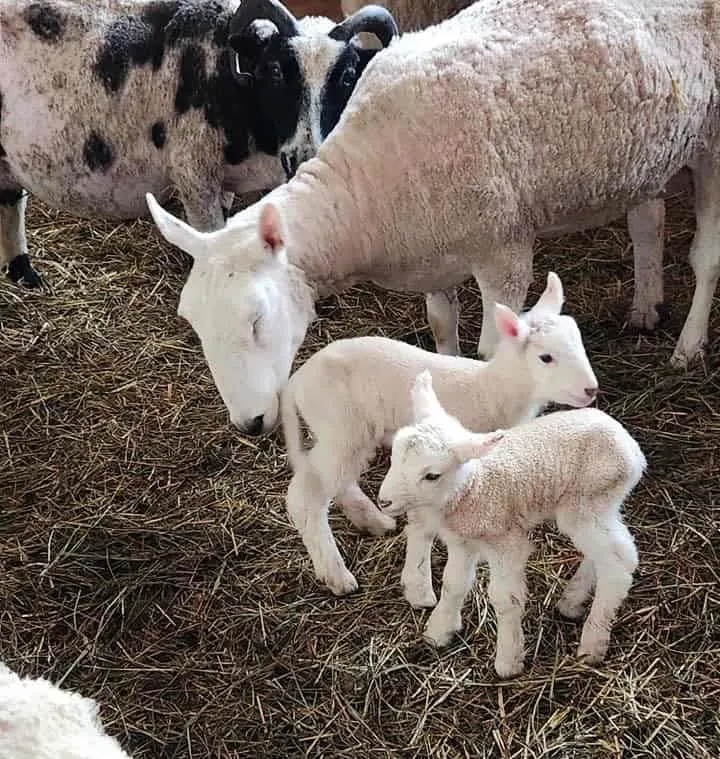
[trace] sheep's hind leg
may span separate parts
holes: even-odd
[[[286,499],[287,509],[292,522],[301,535],[304,544],[311,558],[317,579],[328,586],[335,595],[344,595],[358,589],[357,581],[347,568],[340,553],[329,524],[328,515],[330,500],[334,493],[319,472],[326,470],[333,453],[324,452],[317,444],[308,454],[291,479]],[[322,464],[322,469],[318,468],[318,463]]]
[[[531,240],[506,245],[494,252],[492,264],[485,267],[476,267],[473,273],[481,292],[483,309],[481,334],[478,346],[478,356],[487,360],[493,355],[499,338],[494,318],[494,309],[496,302],[507,306],[517,313],[524,305],[532,278],[533,245]]]
[[[584,612],[584,606],[592,593],[596,582],[596,575],[593,562],[585,556],[568,583],[557,605],[558,611],[565,617],[569,619],[580,619]]]
[[[676,367],[683,367],[693,360],[703,356],[707,338],[709,317],[714,295],[720,275],[720,161],[710,156],[705,156],[693,171],[695,195],[696,229],[690,252],[690,260],[696,279],[696,284],[691,307],[672,357],[671,364]]]
[[[633,243],[634,259],[634,294],[630,317],[630,323],[638,329],[654,330],[660,319],[659,308],[664,300],[663,263],[665,201],[657,198],[630,209],[627,214],[628,230]]]
[[[449,289],[426,294],[426,308],[428,321],[434,336],[437,353],[447,355],[460,355],[458,332],[459,310],[459,303],[456,289]]]
[[[594,565],[596,577],[596,592],[586,621],[583,627],[578,655],[590,663],[603,661],[608,648],[612,624],[620,605],[627,596],[633,580],[633,574],[638,564],[637,550],[630,532],[619,518],[600,526],[595,521],[573,526],[572,530],[565,530],[575,545]]]
[[[38,288],[42,286],[42,280],[31,264],[28,252],[25,225],[25,216],[27,200],[25,193],[13,178],[4,161],[0,158],[0,266],[7,266],[7,275],[14,282],[30,288]]]
[[[372,501],[362,490],[356,480],[336,497],[335,501],[342,509],[349,521],[359,529],[372,535],[379,537],[396,528],[396,522],[394,518],[382,513]]]
[[[405,528],[406,546],[406,552],[405,561],[401,576],[401,582],[406,600],[413,608],[431,608],[437,604],[437,598],[432,584],[431,563],[432,546],[435,535],[425,527],[423,520],[418,518],[411,510],[407,515],[407,523]]]

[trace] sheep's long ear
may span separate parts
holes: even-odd
[[[508,307],[502,304],[496,303],[494,312],[495,322],[500,336],[520,341],[525,339],[528,333],[528,325],[522,320]]]
[[[430,372],[427,369],[417,375],[411,389],[411,395],[413,411],[415,422],[419,422],[429,416],[443,411],[441,406],[434,391]]]
[[[207,246],[208,234],[200,232],[161,207],[152,193],[146,193],[146,201],[153,220],[161,234],[168,242],[180,248],[194,258],[198,258],[207,252]]]
[[[564,296],[563,287],[560,278],[556,273],[548,271],[546,287],[536,303],[531,310],[534,311],[544,311],[556,314],[560,314],[564,301]]]
[[[472,459],[480,458],[486,455],[501,442],[505,435],[504,430],[498,430],[488,434],[473,434],[453,446],[453,451],[458,460],[462,463]]]

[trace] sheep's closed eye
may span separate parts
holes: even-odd
[[[543,363],[548,364],[552,362],[553,358],[551,354],[542,354],[538,357]]]
[[[259,331],[260,324],[262,316],[258,315],[254,320],[252,324],[252,328],[253,338],[257,339]]]
[[[436,481],[442,476],[438,473],[429,472],[425,474],[423,479],[427,481]]]

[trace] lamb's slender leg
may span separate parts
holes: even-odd
[[[525,535],[512,535],[502,540],[493,542],[486,554],[489,567],[488,597],[496,614],[497,624],[497,645],[495,659],[495,671],[500,678],[507,678],[522,673],[524,666],[524,637],[522,626],[526,597],[526,562],[532,551],[532,544]]]
[[[38,288],[42,286],[42,280],[31,264],[28,252],[25,226],[26,196],[21,187],[16,183],[5,164],[0,159],[0,266],[7,266],[8,277],[14,282],[24,285],[29,288]]]
[[[592,593],[596,580],[595,568],[592,561],[585,556],[568,583],[557,605],[559,612],[568,619],[578,619],[584,614],[584,605]]]
[[[434,336],[437,353],[448,355],[460,355],[458,331],[459,311],[459,303],[456,288],[434,292],[426,295],[426,308],[428,321]]]
[[[335,489],[319,472],[328,471],[337,463],[334,459],[336,452],[324,449],[320,444],[316,444],[295,472],[289,485],[286,501],[288,512],[292,522],[300,534],[312,561],[316,576],[319,581],[328,585],[335,595],[344,595],[357,589],[357,582],[346,566],[340,553],[329,525],[328,516],[329,505]],[[341,471],[341,463],[333,471]]]
[[[335,498],[336,503],[341,507],[346,516],[357,528],[370,534],[379,537],[396,528],[396,520],[380,511],[370,498],[364,493],[356,480]]]
[[[431,564],[432,545],[435,535],[413,511],[408,511],[407,516],[407,523],[405,528],[406,546],[406,552],[405,561],[400,580],[404,590],[404,597],[413,608],[431,608],[437,604],[437,598],[432,585]]]
[[[582,631],[578,654],[592,664],[603,660],[607,651],[612,626],[616,613],[632,585],[633,574],[638,564],[637,550],[633,538],[618,516],[604,525],[598,525],[596,521],[578,524],[568,534],[576,546],[594,564],[596,575],[596,590],[594,599]]]
[[[712,156],[705,156],[693,173],[695,193],[696,229],[690,252],[690,260],[696,279],[696,284],[691,307],[672,357],[671,364],[676,367],[684,367],[692,360],[702,357],[707,339],[709,315],[720,272],[720,162],[713,164]]]
[[[533,244],[531,240],[506,245],[494,252],[492,265],[476,268],[473,273],[481,291],[483,306],[482,326],[477,355],[488,360],[493,354],[499,338],[494,319],[494,307],[496,303],[501,303],[518,312],[524,304],[529,286],[532,280],[532,268]]]
[[[665,202],[661,199],[656,199],[631,208],[627,214],[628,230],[633,243],[634,257],[634,296],[629,322],[636,328],[652,330],[657,326],[660,318],[658,308],[663,302],[664,297],[663,268],[663,257],[665,210]]]
[[[427,641],[438,647],[442,647],[450,643],[454,634],[462,629],[461,612],[463,604],[475,581],[477,563],[480,555],[476,547],[468,542],[457,539],[447,541],[448,556],[443,575],[442,587],[440,600],[430,616],[424,630],[424,636]]]

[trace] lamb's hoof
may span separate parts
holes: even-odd
[[[434,608],[437,604],[437,597],[432,587],[424,585],[403,585],[404,597],[409,604],[414,608],[418,609],[425,608]]]
[[[589,638],[585,634],[581,637],[581,641],[577,651],[577,656],[588,664],[597,664],[603,661],[606,655],[609,645],[609,634],[596,633]]]
[[[629,321],[632,327],[644,331],[653,331],[658,325],[661,319],[661,304],[649,306],[633,306],[629,316]]]
[[[671,366],[676,369],[686,369],[692,363],[696,361],[701,361],[705,355],[705,345],[703,340],[699,342],[686,346],[684,344],[678,343],[670,360]]]
[[[584,603],[573,602],[563,597],[557,602],[557,611],[564,617],[571,620],[579,620],[584,615],[585,611]]]
[[[520,675],[524,670],[524,662],[522,657],[518,658],[512,658],[507,661],[503,661],[496,659],[494,667],[497,675],[500,679],[508,679]]]
[[[342,569],[326,576],[317,578],[327,585],[334,595],[338,596],[342,596],[350,594],[358,589],[358,584],[353,574],[344,567]]]
[[[15,257],[9,264],[7,270],[7,275],[12,282],[30,289],[39,289],[44,285],[41,277],[33,268],[30,262],[30,258],[26,253]]]
[[[455,634],[463,628],[459,617],[448,624],[447,619],[434,619],[432,614],[424,629],[423,636],[426,641],[437,648],[442,648],[450,644]]]

